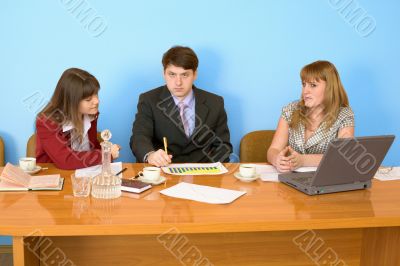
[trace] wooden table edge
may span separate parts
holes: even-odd
[[[286,222],[280,221],[241,223],[221,223],[213,224],[209,223],[203,224],[199,223],[193,224],[156,224],[152,225],[146,224],[96,225],[50,225],[42,226],[38,225],[32,226],[0,226],[0,235],[19,236],[83,236],[106,235],[144,235],[161,234],[167,232],[173,228],[178,229],[180,233],[196,234],[199,233],[231,233],[254,232],[283,231],[295,231],[315,229],[341,229],[364,228],[391,227],[400,227],[400,218],[387,219],[371,219],[369,218],[367,222],[360,219],[324,220]]]

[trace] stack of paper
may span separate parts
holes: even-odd
[[[270,165],[256,165],[256,172],[259,176],[260,174],[260,178],[262,181],[279,182],[278,177],[279,172],[278,172],[274,166]]]
[[[274,166],[270,165],[256,165],[256,173],[260,175],[260,178],[262,181],[279,182],[278,177],[279,173],[280,173]],[[296,172],[305,172],[316,171],[317,169],[317,167],[301,167],[293,171]]]
[[[75,172],[75,175],[79,177],[87,176],[94,177],[100,174],[101,174],[102,169],[102,165],[97,165],[95,166],[90,167],[79,169],[78,168]],[[117,162],[115,163],[111,163],[111,171],[114,175],[122,170],[122,164],[121,162]],[[121,174],[118,176],[122,178],[122,174]]]
[[[186,199],[201,202],[213,204],[227,204],[232,202],[247,192],[226,189],[192,184],[182,182],[178,184],[166,189],[160,191],[161,194],[172,197]]]
[[[193,164],[172,164],[166,167],[162,167],[163,172],[167,174],[176,175],[215,175],[227,173],[229,171],[219,162],[215,163],[209,163],[201,164],[197,163]]]
[[[382,168],[378,170],[375,176],[375,178],[381,181],[400,180],[400,167],[391,167],[387,168]]]

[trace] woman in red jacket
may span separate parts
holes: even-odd
[[[70,68],[63,73],[57,85],[53,95],[50,101],[44,109],[38,114],[36,122],[36,154],[37,162],[42,163],[54,163],[59,169],[74,169],[87,167],[99,164],[101,163],[101,147],[97,138],[97,131],[98,107],[99,103],[98,94],[100,87],[99,83],[95,77],[86,71],[76,68]],[[119,152],[119,145],[113,144],[112,149],[112,157],[117,159]]]

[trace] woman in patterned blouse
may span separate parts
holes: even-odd
[[[347,95],[342,84],[338,73],[334,65],[327,61],[317,61],[303,67],[300,74],[302,82],[302,91],[300,100],[291,103],[283,107],[281,116],[271,145],[268,151],[267,158],[279,171],[283,172],[290,171],[303,166],[317,166],[322,158],[323,154],[326,150],[330,141],[336,138],[354,137],[354,115],[349,105]]]

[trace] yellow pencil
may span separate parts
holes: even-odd
[[[163,137],[164,147],[165,153],[168,154],[167,149],[167,138],[165,137]]]

